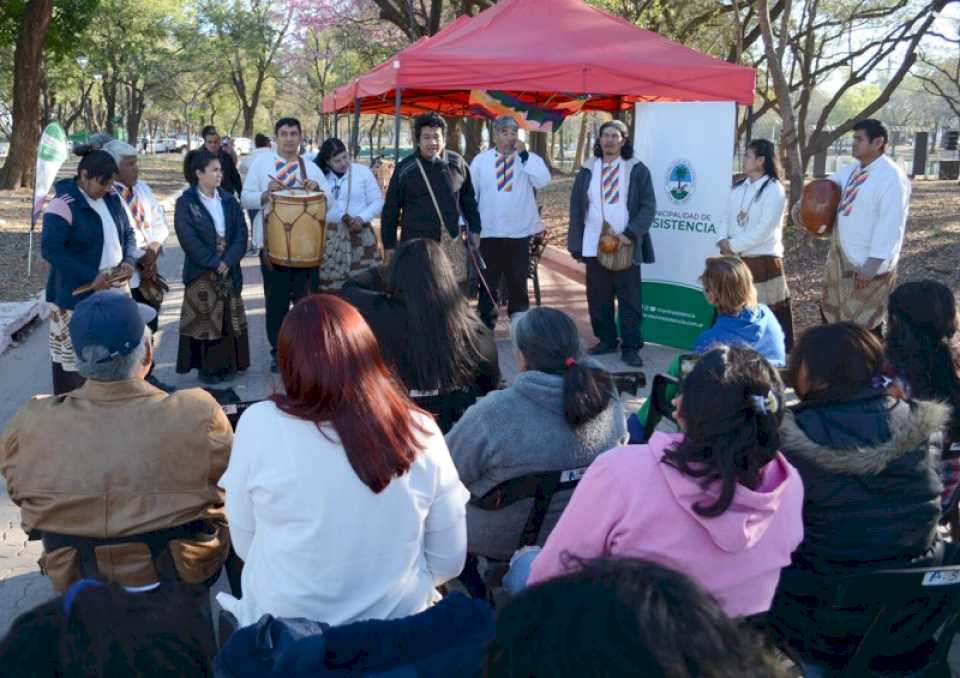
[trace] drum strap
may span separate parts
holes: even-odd
[[[302,156],[298,155],[298,159],[300,172],[300,178],[301,184],[305,185],[305,184],[308,179],[305,163]]]

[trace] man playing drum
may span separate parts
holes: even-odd
[[[879,333],[886,313],[887,300],[895,285],[897,265],[904,237],[912,185],[903,171],[884,154],[888,134],[882,123],[872,118],[855,123],[852,154],[859,162],[842,168],[829,177],[842,191],[832,245],[826,266],[821,310],[826,322],[851,321]]]
[[[319,267],[299,268],[284,266],[270,262],[264,249],[264,224],[270,210],[272,194],[283,189],[298,188],[329,194],[329,187],[322,173],[315,163],[302,159],[299,153],[302,136],[300,121],[294,118],[287,117],[279,119],[275,126],[276,152],[266,152],[252,165],[243,185],[242,205],[245,209],[258,209],[252,228],[252,242],[260,252],[266,310],[267,335],[271,348],[271,370],[276,371],[277,340],[282,323],[291,305],[304,296],[317,290],[319,282]]]

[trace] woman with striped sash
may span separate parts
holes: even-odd
[[[783,263],[782,221],[785,205],[785,192],[780,179],[780,169],[773,143],[767,140],[757,139],[749,142],[744,158],[746,178],[734,185],[729,202],[728,218],[722,228],[718,245],[722,254],[739,256],[749,267],[753,277],[759,303],[769,307],[783,329],[788,353],[793,346],[793,321],[788,288]]]

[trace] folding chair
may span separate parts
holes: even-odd
[[[841,579],[830,592],[830,608],[838,610],[865,609],[871,620],[865,632],[844,666],[829,669],[827,674],[840,678],[870,676],[896,676],[917,678],[950,677],[947,656],[955,635],[960,628],[960,565],[883,570]]]

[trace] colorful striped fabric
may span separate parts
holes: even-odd
[[[862,168],[858,168],[853,175],[847,185],[838,208],[839,212],[844,216],[849,216],[861,185],[865,182],[869,175],[869,171]]]
[[[578,113],[587,101],[586,98],[552,104],[550,106],[536,105],[503,92],[482,90],[471,90],[469,101],[469,114],[490,120],[500,116],[511,116],[521,129],[533,132],[547,132],[556,131],[566,117]]]
[[[294,187],[298,181],[299,175],[299,162],[293,162],[287,163],[278,157],[275,164],[276,179],[281,183],[289,187]]]
[[[602,187],[605,204],[615,204],[619,201],[620,191],[620,162],[615,162],[602,168]]]
[[[496,160],[496,175],[498,191],[503,192],[511,192],[514,173],[515,156],[511,154],[509,157],[498,154]]]
[[[116,187],[120,192],[134,220],[134,228],[141,232],[144,230],[144,226],[146,219],[146,210],[133,189],[121,184],[117,184]]]

